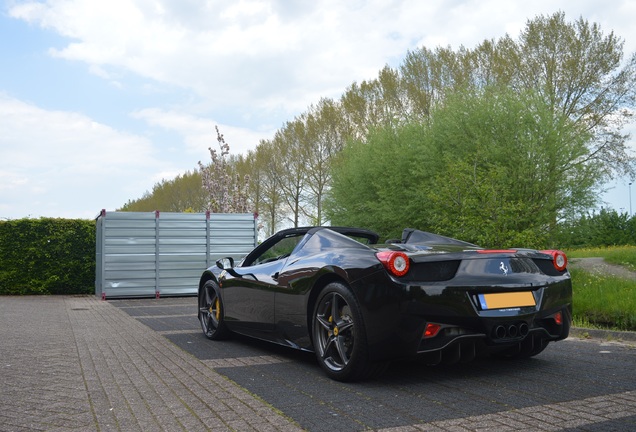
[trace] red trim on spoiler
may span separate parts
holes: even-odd
[[[505,249],[507,250],[502,249],[500,250],[477,250],[478,253],[485,254],[504,253],[516,253],[517,251],[518,250]]]

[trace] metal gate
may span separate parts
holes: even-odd
[[[107,212],[103,209],[96,221],[96,267],[95,294],[104,299],[108,297],[144,297],[168,295],[196,295],[201,274],[219,258],[231,256],[238,261],[257,245],[257,224],[254,214],[217,214],[213,213]]]

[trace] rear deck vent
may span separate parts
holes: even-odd
[[[429,282],[446,281],[452,279],[455,275],[462,260],[452,260],[450,261],[424,262],[420,263],[412,263],[411,270],[405,278],[414,281]]]

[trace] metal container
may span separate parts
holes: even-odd
[[[128,212],[107,212],[103,209],[96,219],[96,266],[95,295],[104,299],[109,298],[177,296],[196,295],[201,274],[219,258],[229,256],[239,260],[255,247],[258,239],[256,217],[250,213],[234,213],[222,214],[208,213]]]

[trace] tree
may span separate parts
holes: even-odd
[[[445,106],[434,113],[430,133],[433,145],[444,165],[436,174],[436,182],[429,195],[431,205],[436,209],[432,222],[436,231],[457,236],[483,245],[537,246],[548,242],[556,218],[587,208],[596,199],[596,176],[601,167],[593,163],[576,167],[571,162],[587,154],[587,140],[570,121],[555,122],[549,105],[535,92],[518,93],[509,89],[496,87],[477,92],[468,91],[460,92],[448,97]]]
[[[306,148],[307,186],[307,202],[315,204],[310,208],[311,213],[306,215],[312,225],[322,225],[326,220],[323,208],[324,199],[331,184],[331,167],[333,158],[342,150],[346,137],[343,132],[343,122],[340,108],[334,101],[327,99],[322,99],[317,106],[312,106],[308,114],[301,116],[305,124],[307,144]]]
[[[473,50],[440,48],[434,51],[424,48],[408,53],[401,68],[397,86],[405,90],[411,112],[404,117],[413,120],[413,115],[419,116],[419,123],[431,125],[421,131],[430,140],[443,167],[431,170],[434,164],[420,164],[437,180],[424,202],[436,209],[430,221],[438,230],[450,230],[481,242],[519,241],[526,244],[547,241],[559,221],[583,213],[597,204],[601,185],[610,177],[634,173],[634,157],[626,146],[627,135],[621,132],[634,109],[636,86],[636,53],[622,65],[623,42],[612,34],[604,35],[599,26],[580,19],[570,24],[561,12],[529,20],[518,41],[506,36],[497,41],[485,41]],[[378,114],[379,107],[388,106],[382,92],[371,90],[383,87],[377,81],[351,87],[342,103],[345,113],[368,132],[356,142],[368,141],[369,165],[394,156],[393,148],[385,141],[386,149],[378,152],[372,145],[379,129],[390,127],[400,135],[400,127]],[[347,203],[340,201],[341,184],[361,169],[370,175],[375,170],[358,166],[355,162],[338,164],[334,177],[332,210],[342,207],[350,212],[343,219],[364,221],[383,217],[379,214],[355,216],[356,196],[349,196]],[[370,195],[357,194],[378,200],[393,181],[390,174],[381,186],[374,177]],[[355,149],[346,154],[356,160],[362,150]],[[493,230],[489,232],[483,221],[492,221]],[[340,172],[345,167],[353,172],[346,174]]]
[[[377,79],[363,82],[359,84],[353,83],[345,92],[339,101],[342,108],[342,114],[348,124],[348,130],[352,138],[361,139],[365,136],[374,128],[382,126],[398,125],[404,122],[408,115],[408,102],[407,93],[401,84],[401,79],[398,71],[386,66],[379,73]]]
[[[410,121],[421,122],[428,121],[434,108],[443,103],[447,92],[467,87],[470,83],[471,75],[482,67],[477,61],[480,57],[472,56],[471,52],[462,47],[455,53],[450,47],[444,48],[439,47],[432,51],[424,46],[416,50],[408,52],[403,63],[400,67],[400,85],[404,90],[407,100],[403,105],[409,107],[405,115]],[[481,82],[477,79],[473,79],[473,84],[479,86]]]
[[[250,182],[250,195],[256,212],[260,215],[263,226],[268,236],[275,233],[278,225],[282,219],[282,213],[280,209],[282,205],[282,199],[281,192],[278,186],[277,173],[278,165],[276,161],[276,155],[271,141],[262,140],[254,151],[250,151],[247,156],[247,162],[246,167],[249,167],[250,177],[255,180]]]
[[[152,211],[179,212],[190,211],[199,212],[204,211],[206,199],[204,191],[202,187],[200,173],[195,170],[178,175],[174,179],[168,180],[164,179],[154,185],[151,192],[147,191],[141,198],[134,200],[130,200],[119,209],[122,211]]]
[[[208,201],[207,199],[206,210],[216,213],[244,213],[249,211],[249,206],[247,197],[247,193],[249,186],[249,176],[242,177],[233,169],[233,165],[229,161],[229,156],[230,148],[223,136],[219,131],[218,126],[215,126],[220,153],[210,147],[209,149],[212,161],[209,165],[204,165],[199,161],[199,165],[203,187],[207,193]]]
[[[306,159],[307,151],[306,128],[302,120],[297,119],[287,122],[281,130],[276,133],[272,142],[275,157],[273,160],[275,168],[272,173],[288,211],[291,215],[290,219],[294,227],[298,227],[302,216],[307,213],[305,206],[305,196],[307,184],[307,166]]]
[[[366,143],[356,142],[346,148],[334,169],[331,196],[330,216],[338,223],[368,226],[388,235],[397,235],[404,226],[431,230],[487,246],[539,246],[549,242],[555,216],[588,207],[595,197],[595,173],[603,168],[592,163],[580,167],[570,163],[587,153],[587,141],[569,121],[555,123],[550,106],[535,92],[517,93],[507,88],[494,87],[482,91],[464,90],[447,96],[445,104],[434,109],[428,124],[380,129],[369,135]]]
[[[527,22],[517,44],[502,43],[501,57],[508,59],[507,65],[512,84],[516,89],[535,89],[550,106],[556,119],[567,118],[582,134],[591,135],[586,154],[572,162],[584,164],[590,161],[603,161],[602,181],[614,175],[634,174],[634,160],[626,146],[628,135],[621,132],[625,124],[631,120],[636,100],[636,52],[622,65],[624,42],[612,32],[605,36],[598,24],[592,24],[581,18],[572,23],[566,22],[564,12],[558,12],[550,16],[540,16]]]
[[[429,186],[435,160],[431,155],[424,126],[420,125],[407,125],[397,128],[387,127],[371,132],[365,141],[351,141],[336,159],[333,166],[333,179],[327,203],[327,215],[334,225],[347,225],[364,227],[375,230],[387,237],[400,237],[401,229],[407,226],[429,229],[430,208],[421,200]]]

